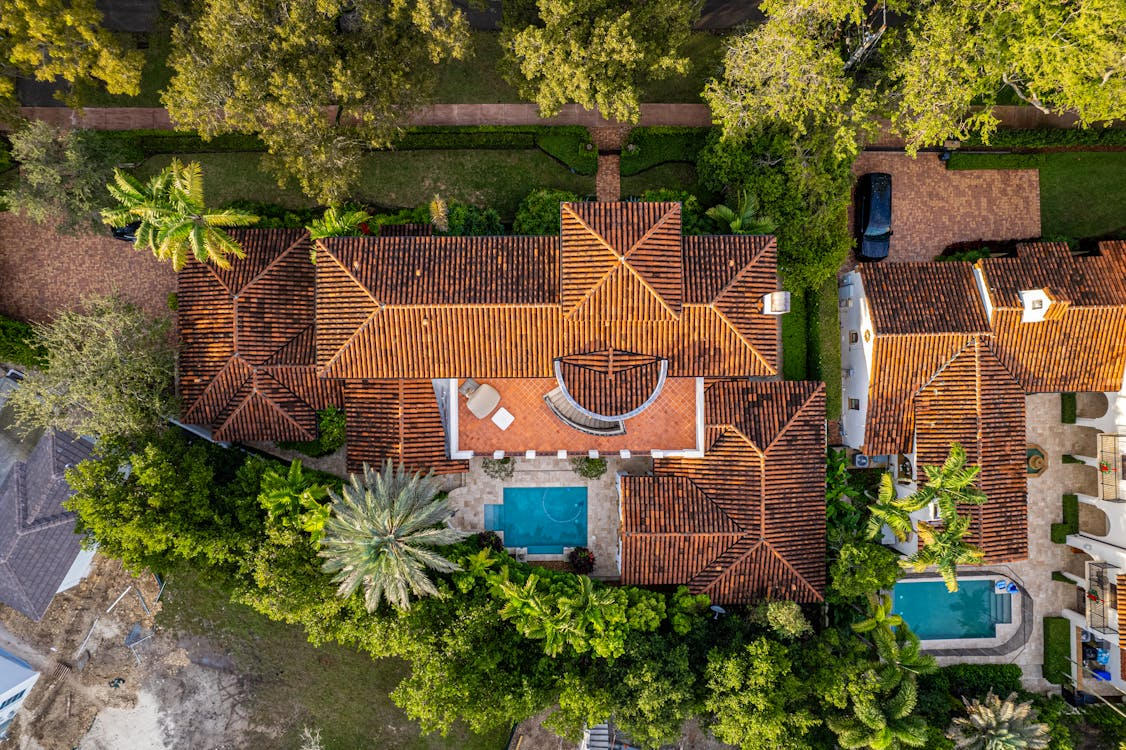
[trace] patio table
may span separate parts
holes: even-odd
[[[507,430],[515,420],[514,416],[508,410],[501,406],[492,417],[492,421],[502,430]]]

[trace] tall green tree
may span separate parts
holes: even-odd
[[[467,18],[448,0],[360,0],[348,3],[326,3],[319,0],[297,0],[279,5],[271,0],[201,0],[174,30],[169,66],[174,74],[162,97],[174,122],[209,137],[226,132],[257,133],[271,152],[267,162],[282,183],[293,178],[307,194],[327,204],[341,202],[359,179],[361,159],[366,149],[390,147],[412,108],[422,103],[433,84],[438,62],[464,57],[468,38]]]
[[[804,679],[795,674],[794,655],[786,645],[764,638],[758,638],[742,649],[727,654],[717,651],[709,655],[706,676],[708,692],[704,707],[714,715],[713,732],[721,741],[738,745],[746,750],[773,750],[784,747],[796,750],[811,747],[808,737],[810,730],[820,723],[809,709],[809,700]]]
[[[542,116],[556,115],[564,104],[574,103],[599,112],[607,119],[635,123],[640,119],[640,88],[644,82],[687,73],[691,61],[680,52],[699,13],[699,3],[689,0],[665,0],[658,2],[634,0],[624,3],[611,0],[537,0],[538,20],[528,26],[505,26],[500,41],[506,52],[505,76],[524,97],[538,104]]]
[[[125,36],[112,33],[103,27],[103,17],[94,0],[0,0],[0,55],[17,70],[40,81],[50,82],[60,79],[71,84],[90,79],[100,80],[110,94],[135,95],[139,93],[143,56],[127,42]],[[80,103],[68,95],[65,100],[74,106]]]
[[[921,573],[931,566],[935,566],[950,592],[958,591],[957,570],[958,565],[974,565],[983,563],[984,555],[982,549],[964,540],[970,525],[969,517],[958,516],[936,527],[922,522],[918,523],[919,548],[917,552],[900,564]]]
[[[176,272],[186,265],[189,254],[201,263],[209,262],[220,268],[230,268],[230,257],[241,258],[246,257],[240,244],[224,231],[222,227],[248,226],[257,222],[258,217],[231,209],[215,210],[205,208],[202,172],[198,162],[183,164],[174,158],[170,165],[144,183],[126,172],[115,170],[113,182],[106,187],[119,206],[102,210],[103,222],[117,228],[139,221],[134,244],[135,249],[150,249],[159,260],[169,261]]]
[[[910,514],[926,507],[934,496],[932,492],[924,493],[918,492],[906,497],[898,497],[891,474],[886,472],[881,475],[877,498],[868,505],[869,519],[867,530],[869,539],[875,541],[880,539],[885,525],[900,542],[906,540],[914,531]]]
[[[830,569],[830,593],[839,599],[847,601],[857,599],[872,593],[891,588],[896,581],[901,571],[897,553],[881,545],[865,542],[845,543]]]
[[[918,509],[925,507],[933,502],[937,505],[939,517],[945,520],[954,519],[957,515],[959,505],[980,505],[986,502],[988,498],[977,486],[977,481],[980,470],[979,466],[967,465],[967,456],[963,447],[957,443],[953,443],[947,458],[941,466],[925,465],[921,466],[925,479],[912,498],[911,507]]]
[[[127,160],[125,150],[118,145],[120,141],[103,138],[91,131],[58,129],[42,121],[30,121],[11,133],[12,157],[19,165],[18,180],[12,188],[4,192],[3,199],[13,211],[22,213],[37,223],[50,225],[62,233],[79,233],[101,226],[96,214],[109,198],[105,183],[112,178],[114,165]]]
[[[341,597],[349,597],[362,586],[367,609],[372,612],[383,600],[400,609],[409,609],[411,597],[432,596],[439,592],[426,571],[451,572],[461,569],[431,548],[453,544],[466,536],[464,532],[449,527],[445,524],[453,514],[432,475],[413,473],[388,461],[379,473],[365,464],[362,475],[352,475],[339,494],[329,491],[333,502],[333,513],[325,523],[320,555],[326,559],[322,569],[335,575]]]
[[[983,701],[962,699],[966,707],[967,717],[955,717],[947,735],[953,741],[957,750],[1044,750],[1050,746],[1051,736],[1048,725],[1036,721],[1036,714],[1030,701],[1018,702],[1016,693],[1010,694],[1004,701],[990,691]]]
[[[838,157],[853,153],[872,133],[876,115],[890,118],[893,131],[905,139],[909,152],[977,131],[985,140],[998,124],[994,108],[1008,96],[1050,113],[1074,112],[1084,126],[1126,115],[1126,70],[1120,52],[1126,45],[1126,7],[1117,0],[1076,0],[1064,4],[1053,0],[952,0],[910,0],[896,5],[902,27],[885,34],[863,56],[861,43],[875,28],[865,21],[869,6],[858,0],[768,0],[761,5],[767,20],[732,38],[722,76],[709,83],[704,95],[727,137],[779,122],[801,134],[819,132],[832,137]]]
[[[848,750],[898,750],[922,747],[928,742],[927,725],[923,718],[913,713],[918,697],[916,681],[899,679],[892,673],[888,676],[896,681],[893,689],[876,670],[872,669],[859,674],[848,686],[850,713],[845,716],[830,718],[827,723],[836,735],[839,746]]]
[[[9,398],[17,423],[22,429],[54,428],[97,438],[133,438],[158,428],[177,410],[173,392],[174,354],[168,338],[169,321],[151,318],[132,304],[115,297],[96,297],[85,300],[82,311],[63,311],[50,323],[33,325],[36,340],[46,351],[46,367],[31,371]]]

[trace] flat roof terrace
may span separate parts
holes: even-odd
[[[641,413],[625,421],[625,433],[617,435],[593,435],[572,427],[557,416],[544,400],[544,396],[559,387],[556,378],[498,379],[484,381],[500,393],[499,407],[481,420],[468,411],[467,399],[458,395],[456,384],[449,390],[457,400],[456,444],[451,450],[489,457],[499,450],[509,455],[524,455],[528,450],[547,457],[564,450],[573,455],[585,455],[593,449],[603,454],[617,454],[624,449],[636,454],[696,451],[702,439],[702,382],[694,378],[669,378],[652,404]],[[501,408],[506,410],[514,417],[507,429],[502,429],[492,418]]]

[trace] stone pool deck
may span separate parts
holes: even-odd
[[[652,471],[652,460],[647,457],[620,458],[607,456],[607,471],[601,478],[594,480],[584,478],[573,471],[569,460],[538,457],[534,459],[514,459],[515,469],[512,478],[500,480],[489,477],[482,468],[483,458],[473,458],[464,485],[449,491],[449,502],[455,513],[450,525],[474,532],[484,530],[484,505],[502,502],[504,487],[561,487],[582,486],[587,488],[587,507],[588,547],[595,554],[594,578],[615,579],[619,577],[616,562],[620,522],[618,493],[616,483],[617,473],[646,474]]]
[[[1075,606],[1075,585],[1051,580],[1051,573],[1056,570],[1075,570],[1089,556],[1072,553],[1067,546],[1053,543],[1050,538],[1050,525],[1062,519],[1062,495],[1076,491],[1088,478],[1085,473],[1093,471],[1090,467],[1061,463],[1061,455],[1075,452],[1075,446],[1086,439],[1086,428],[1061,423],[1060,398],[1058,394],[1037,394],[1026,397],[1027,414],[1026,433],[1027,442],[1041,445],[1047,456],[1047,467],[1041,476],[1028,478],[1029,559],[1016,563],[964,567],[960,572],[966,576],[979,575],[991,571],[1015,580],[1031,598],[1030,630],[1024,644],[1006,653],[984,653],[991,649],[960,648],[957,655],[943,655],[938,658],[940,664],[965,663],[1012,663],[1021,666],[1024,688],[1043,692],[1052,687],[1041,675],[1043,660],[1043,617],[1057,615],[1066,607]]]

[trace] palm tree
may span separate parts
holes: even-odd
[[[932,502],[938,503],[939,518],[948,523],[957,513],[957,506],[961,504],[980,505],[987,501],[987,496],[975,485],[981,467],[966,465],[967,457],[964,449],[959,443],[952,443],[947,460],[940,466],[921,466],[927,479],[915,494],[920,508]]]
[[[922,572],[931,566],[935,566],[950,592],[958,591],[957,574],[957,565],[978,565],[984,560],[984,553],[980,548],[963,540],[970,526],[970,518],[956,515],[953,519],[937,527],[922,522],[918,523],[919,549],[915,554],[906,560],[901,560],[901,565],[912,569],[916,572]]]
[[[363,234],[361,225],[371,220],[372,216],[363,210],[350,206],[339,207],[329,206],[321,218],[312,222],[307,228],[312,239],[318,239],[330,237],[358,236]]]
[[[1042,750],[1048,747],[1050,742],[1049,725],[1038,723],[1030,702],[1016,703],[1017,693],[1012,693],[1003,701],[990,691],[983,703],[977,700],[968,701],[963,698],[968,716],[955,718],[946,736],[953,741],[957,750]]]
[[[772,218],[759,213],[760,203],[757,195],[742,190],[739,194],[739,201],[737,210],[723,204],[712,207],[706,211],[706,215],[719,223],[727,226],[733,234],[770,234],[774,232],[777,226]]]
[[[139,221],[135,234],[134,248],[138,249],[149,248],[159,260],[170,260],[174,270],[180,271],[187,262],[189,251],[201,263],[210,261],[220,268],[230,268],[229,256],[245,258],[241,245],[219,227],[246,226],[257,222],[258,217],[233,210],[212,211],[204,207],[201,166],[195,162],[184,165],[174,158],[170,165],[144,183],[119,169],[115,170],[114,182],[106,188],[119,203],[119,207],[102,210],[103,221],[110,226],[121,227]]]
[[[826,724],[837,735],[837,743],[848,750],[897,750],[924,746],[928,739],[926,723],[922,717],[911,715],[917,701],[917,682],[913,679],[899,680],[895,689],[889,689],[873,669],[860,675],[858,683],[850,686],[852,715],[841,718],[830,718]]]
[[[897,497],[891,473],[884,473],[881,477],[877,499],[868,505],[869,515],[867,532],[870,539],[877,540],[881,535],[882,528],[886,525],[900,541],[906,540],[914,530],[910,515],[926,506],[927,501],[920,501],[918,493],[902,498]]]
[[[557,656],[566,644],[573,641],[574,624],[567,613],[551,606],[548,596],[536,590],[539,578],[534,574],[530,574],[522,586],[509,581],[503,581],[499,584],[505,603],[500,612],[502,618],[513,620],[516,627],[526,638],[544,640],[544,652],[551,656]]]
[[[322,537],[324,525],[332,509],[323,502],[328,495],[327,488],[305,474],[300,460],[294,460],[287,473],[283,474],[276,469],[270,469],[263,474],[260,484],[259,502],[266,511],[270,521],[309,532],[315,544]]]
[[[332,514],[326,522],[320,555],[326,558],[323,571],[336,574],[333,580],[339,584],[338,594],[349,597],[362,585],[368,610],[374,612],[382,599],[401,609],[409,609],[411,596],[435,595],[439,592],[425,571],[458,572],[460,567],[428,548],[452,544],[464,538],[466,533],[447,527],[446,522],[453,513],[431,475],[412,474],[388,461],[379,473],[364,464],[362,477],[354,474],[339,495],[329,490],[333,503]]]
[[[893,628],[902,626],[904,622],[900,615],[892,613],[893,605],[890,596],[872,593],[868,595],[871,608],[869,617],[852,625],[853,630],[858,633],[879,632],[893,633]]]

